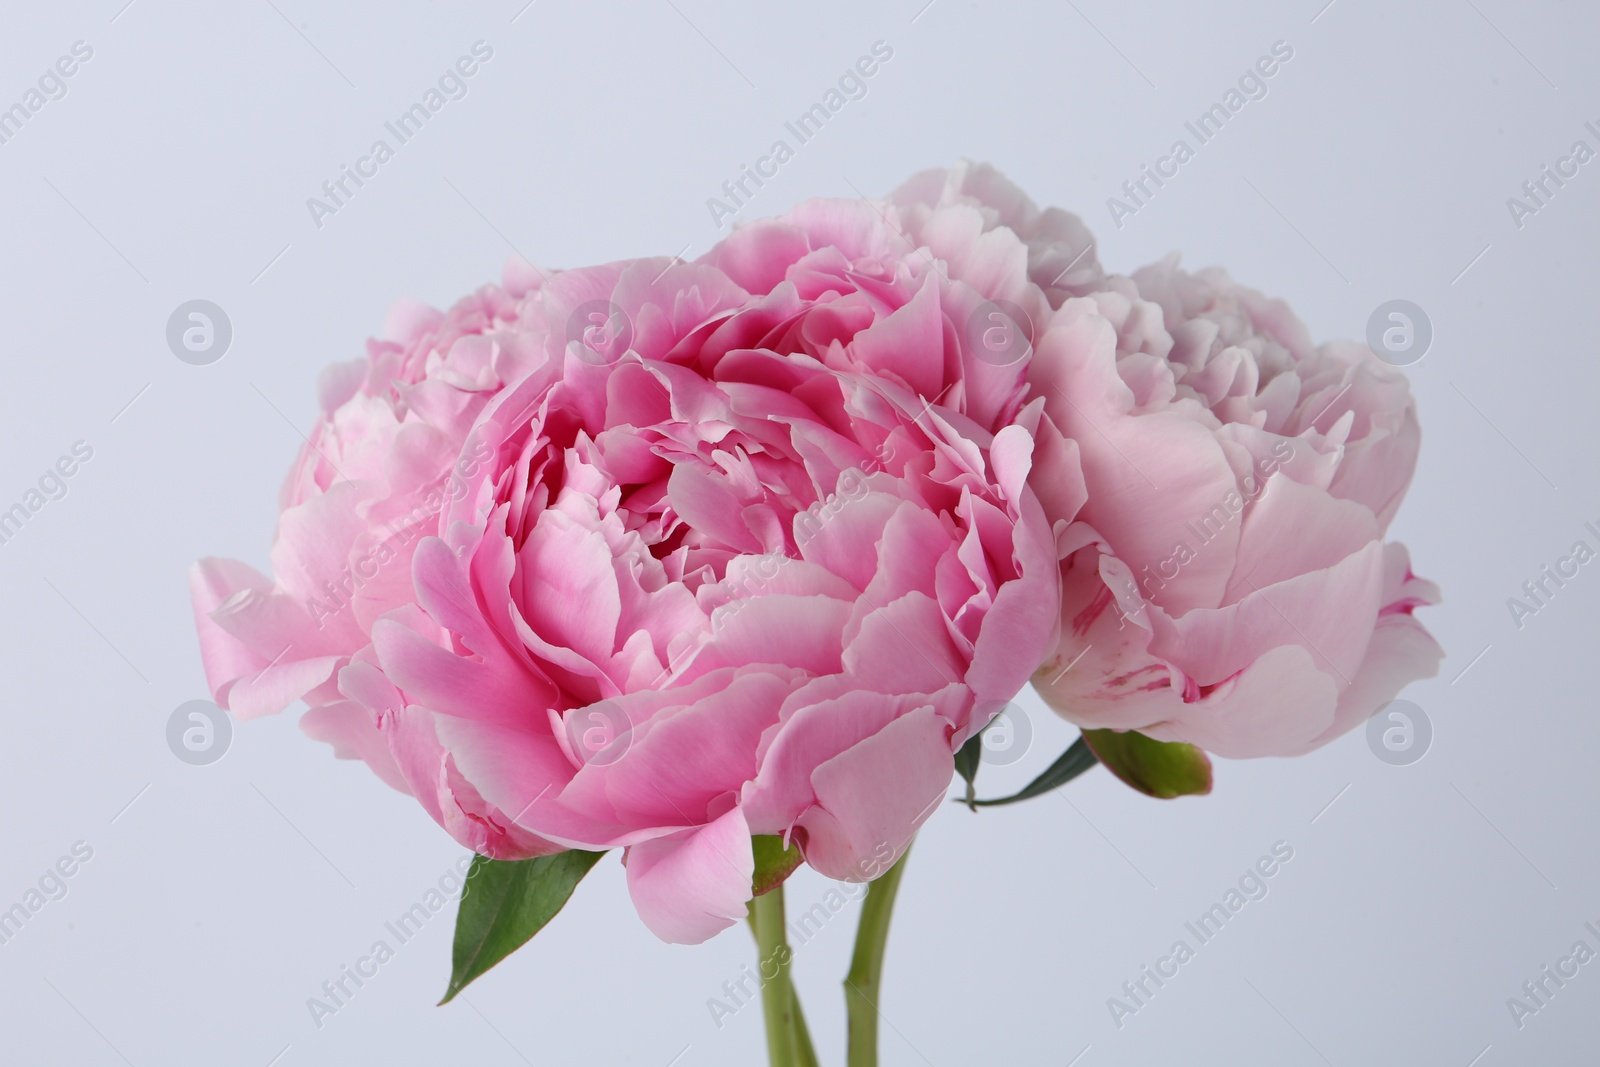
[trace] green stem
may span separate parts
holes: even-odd
[[[890,921],[906,857],[904,853],[891,868],[870,885],[863,904],[851,965],[845,980],[845,993],[848,1017],[848,1067],[877,1067],[878,1003],[882,971]]]
[[[791,953],[786,937],[783,887],[781,885],[753,899],[749,908],[749,915],[758,946],[758,971],[762,986],[762,997],[770,1065],[774,1067],[802,1067],[801,1048],[810,1049],[809,1036],[802,1041],[800,1036],[803,1024],[790,978]]]
[[[794,1020],[797,1063],[798,1067],[819,1067],[815,1052],[798,994],[791,981],[790,985]],[[752,906],[747,917],[752,932],[760,945],[755,910]]]
[[[819,1067],[797,991],[791,985],[792,1003],[795,1022],[796,1060],[798,1067]]]

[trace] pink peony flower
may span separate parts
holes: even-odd
[[[644,922],[666,941],[699,942],[741,918],[751,893],[752,834],[792,835],[810,864],[832,878],[864,881],[893,861],[946,792],[956,749],[1015,695],[1055,643],[1060,583],[1050,522],[1028,483],[1043,402],[1028,400],[1026,334],[1050,309],[1029,271],[1063,270],[1055,216],[1013,234],[996,212],[922,185],[930,196],[887,205],[821,200],[739,230],[696,264],[642,260],[543,275],[523,263],[446,314],[402,305],[362,361],[332,368],[321,382],[322,418],[284,487],[271,580],[239,562],[201,560],[191,580],[204,661],[216,701],[246,719],[306,701],[305,729],[413,796],[462,844],[499,859],[570,849],[626,848],[628,887]]]
[[[1297,754],[1322,744],[1358,724],[1411,681],[1435,674],[1443,652],[1412,614],[1414,607],[1437,602],[1437,588],[1412,574],[1404,547],[1382,540],[1415,467],[1420,433],[1406,378],[1359,344],[1314,345],[1286,305],[1237,286],[1218,269],[1187,275],[1172,258],[1061,304],[1039,342],[1028,378],[1047,408],[1038,436],[1033,484],[1054,524],[1063,561],[1062,625],[1057,647],[1035,676],[1035,685],[1058,712],[1085,728],[1137,729],[1159,740],[1190,742],[1229,758]]]

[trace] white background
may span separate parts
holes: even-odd
[[[715,1028],[706,1002],[754,956],[741,928],[694,949],[657,943],[631,911],[616,860],[602,862],[548,931],[445,1009],[433,1008],[447,977],[453,907],[444,911],[318,1030],[305,1004],[463,854],[411,801],[299,734],[293,713],[239,727],[223,761],[198,769],[173,758],[163,734],[173,708],[204,693],[184,576],[195,556],[235,556],[265,569],[279,482],[313,417],[317,371],[359,353],[401,295],[444,306],[498,273],[513,248],[547,268],[708,248],[720,235],[704,203],[881,38],[895,57],[740,215],[773,214],[810,195],[881,196],[914,171],[968,157],[992,161],[1038,200],[1082,213],[1110,270],[1129,271],[1174,249],[1291,301],[1317,338],[1362,337],[1372,309],[1397,296],[1426,308],[1437,339],[1411,375],[1425,428],[1418,478],[1393,530],[1447,599],[1421,616],[1450,652],[1440,677],[1407,690],[1435,725],[1432,751],[1408,768],[1380,763],[1359,731],[1299,761],[1218,762],[1213,796],[1158,803],[1094,770],[1057,795],[974,816],[952,805],[930,821],[909,861],[885,974],[883,1052],[887,1064],[1541,1065],[1594,1063],[1600,963],[1591,963],[1519,1031],[1505,1001],[1600,921],[1594,678],[1600,563],[1592,563],[1519,631],[1505,602],[1597,523],[1595,301],[1600,162],[1591,163],[1519,231],[1505,201],[1600,119],[1596,13],[1577,3],[1460,0],[1311,2],[992,4],[955,0],[741,6],[700,0],[604,5],[569,0],[318,4],[297,0],[115,0],[27,5],[3,0],[0,107],[16,100],[78,39],[95,55],[0,153],[0,508],[15,502],[78,439],[95,455],[1,553],[0,909],[10,905],[80,839],[95,855],[0,953],[0,1061],[19,1064],[756,1064],[764,1056],[758,1006]],[[1279,839],[1295,848],[1264,901],[1252,903],[1119,1030],[1105,1004]],[[1255,101],[1119,230],[1104,203],[1280,39],[1295,52]],[[304,203],[481,38],[494,58],[345,208],[316,228]],[[854,908],[797,953],[798,980],[824,1062],[842,1062],[842,978]],[[225,307],[236,336],[222,362],[198,368],[177,361],[163,339],[168,313],[197,296]],[[983,771],[984,793],[1021,785],[1074,736],[1029,696],[1034,745],[1019,765]],[[820,900],[827,883],[804,873],[789,884],[792,911]]]

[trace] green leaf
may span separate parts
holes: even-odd
[[[982,729],[975,733],[963,744],[954,757],[956,770],[966,782],[965,802],[971,810],[976,810],[975,780],[980,764],[982,748]]]
[[[518,861],[499,861],[476,855],[470,867],[457,918],[452,957],[452,975],[441,1005],[449,1002],[468,985],[529,940],[562,909],[578,883],[605,853],[572,850],[542,857]]]
[[[1020,791],[1008,797],[968,801],[971,807],[999,806],[1033,798],[1056,789],[1094,766],[1097,761],[1095,754],[1081,736],[1054,763]]]
[[[782,884],[804,859],[800,849],[796,844],[784,849],[782,836],[773,835],[754,835],[751,840],[755,863],[752,884],[753,896],[761,896]]]
[[[1179,796],[1208,794],[1212,788],[1212,766],[1204,751],[1190,744],[1159,742],[1134,731],[1121,732],[1108,729],[1084,731],[1083,736],[1098,758],[1119,778],[1134,789],[1154,797],[1168,799]]]

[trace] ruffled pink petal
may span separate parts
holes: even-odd
[[[1043,337],[1029,371],[1030,379],[1045,398],[1050,420],[1077,443],[1088,499],[1079,515],[1117,547],[1117,553],[1137,574],[1172,557],[1176,546],[1192,539],[1186,524],[1208,513],[1236,490],[1233,470],[1207,426],[1177,411],[1128,416],[1133,397],[1115,373],[1115,336],[1106,321],[1070,302]],[[1229,575],[1238,529],[1228,528],[1165,583],[1155,598],[1172,613],[1219,603]]]
[[[1250,591],[1237,603],[1221,608],[1192,611],[1175,620],[1156,612],[1150,617],[1155,636],[1150,650],[1176,666],[1203,688],[1232,677],[1269,650],[1287,644],[1298,644],[1311,654],[1320,666],[1343,685],[1349,684],[1364,657],[1380,604],[1383,574],[1383,545],[1375,540],[1330,568],[1296,576],[1268,587],[1247,581]]]
[[[356,701],[343,701],[310,709],[300,720],[301,729],[311,738],[332,745],[337,759],[361,759],[387,784],[400,792],[410,794],[410,787],[394,758],[387,740],[375,724],[373,714]]]
[[[869,881],[888,867],[905,851],[916,831],[941,803],[954,771],[949,723],[928,707],[901,716],[869,738],[816,767],[811,776],[817,803],[800,817],[798,824],[805,832],[806,862],[828,877],[851,882]]]
[[[1319,668],[1310,653],[1299,645],[1287,645],[1272,649],[1253,660],[1249,666],[1199,701],[1180,705],[1171,719],[1144,727],[1141,731],[1158,740],[1188,742],[1227,758],[1297,755],[1310,749],[1332,721],[1340,689],[1339,681]]]
[[[191,598],[203,665],[213,698],[220,706],[227,707],[227,689],[241,676],[262,669],[270,657],[264,657],[216,623],[210,615],[223,604],[240,593],[251,592],[269,596],[274,585],[272,581],[247,565],[236,561],[206,557],[192,565],[189,575]]]
[[[514,727],[524,726],[542,716],[543,700],[548,700],[548,689],[531,681],[530,676],[504,667],[468,659],[442,647],[399,621],[387,617],[374,624],[373,644],[384,673],[415,702],[439,712]]]
[[[1265,488],[1244,522],[1239,540],[1233,574],[1222,603],[1233,604],[1256,588],[1265,588],[1302,574],[1329,568],[1378,539],[1380,531],[1372,513],[1365,505],[1332,497],[1323,491],[1275,473],[1266,479]]]
[[[484,801],[507,814],[511,822],[527,827],[526,816],[540,798],[561,791],[576,771],[552,735],[442,715],[435,719],[435,733],[444,749],[449,751],[459,772],[476,787]]]
[[[697,655],[691,675],[723,667],[770,662],[800,668],[817,675],[837,673],[841,667],[844,628],[851,615],[853,603],[824,596],[795,596],[778,594],[753,597],[737,601],[713,615],[713,633],[706,647]]]
[[[741,810],[736,806],[714,821],[690,831],[630,846],[626,858],[628,891],[642,920],[657,937],[672,944],[700,944],[743,918],[752,893],[754,861],[749,828]]]

